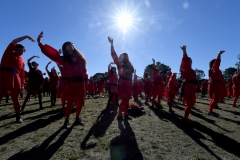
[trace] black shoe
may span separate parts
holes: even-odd
[[[43,107],[38,108],[41,110],[43,110]]]
[[[215,106],[214,109],[220,109],[220,107],[219,106]]]
[[[82,120],[78,117],[76,117],[74,124],[75,125],[83,125],[84,124]]]
[[[123,120],[123,117],[122,116],[118,116],[117,119],[118,120]]]
[[[16,122],[19,123],[23,123],[23,121],[20,117],[20,115],[16,115]]]
[[[212,112],[207,114],[210,116],[219,117],[219,115],[217,114],[218,113]]]
[[[132,119],[129,115],[125,115],[124,118],[124,120],[132,120]]]
[[[70,120],[66,119],[65,120],[63,127],[67,129],[71,128],[70,127],[69,121]]]

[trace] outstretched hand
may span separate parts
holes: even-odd
[[[188,46],[184,45],[179,47],[183,50],[186,50],[186,47]]]
[[[41,43],[41,40],[43,36],[43,30],[39,35],[37,39],[37,42],[40,43]]]
[[[155,62],[155,60],[156,59],[152,58],[152,61]]]
[[[34,55],[35,58],[41,58],[37,55]]]
[[[113,40],[109,35],[108,37],[108,41],[112,44],[113,44]]]
[[[28,36],[26,37],[33,42],[35,42],[35,41],[32,37]]]
[[[48,64],[48,65],[52,63],[52,62],[51,60]]]
[[[219,54],[220,55],[224,53],[226,51],[223,50],[219,51],[218,55]]]

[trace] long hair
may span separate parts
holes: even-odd
[[[66,42],[62,45],[63,59],[67,62],[72,65],[74,65],[75,62],[73,61],[69,54],[66,50],[66,46],[69,44],[70,44],[72,45],[74,49],[74,53],[72,54],[75,54],[81,58],[84,62],[85,67],[87,63],[85,58],[83,54],[74,47],[72,43],[68,41],[69,42]]]
[[[24,46],[21,44],[16,44],[16,46],[14,47],[23,49],[23,52],[27,51],[26,50],[25,46]]]
[[[134,72],[134,69],[130,61],[129,60],[128,54],[127,53],[123,53],[119,55],[119,60],[123,69],[124,73],[131,74]],[[125,58],[123,58],[124,55]]]
[[[209,79],[211,75],[211,70],[213,65],[216,60],[217,59],[214,59],[210,61],[209,66],[210,67],[208,73]]]
[[[113,69],[115,69],[115,74],[117,74],[116,71],[116,67],[111,67],[110,71],[113,76],[114,72]]]

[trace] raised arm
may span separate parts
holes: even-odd
[[[190,59],[187,54],[186,47],[186,45],[181,46],[179,47],[181,48],[183,52],[183,56],[182,61],[180,67],[180,72],[183,72],[181,71],[186,70],[191,68],[191,64]]]
[[[119,59],[114,49],[113,43],[113,39],[110,37],[108,37],[108,41],[110,42],[111,46],[111,55],[115,64],[117,65],[118,71],[121,67],[121,63],[120,65]]]
[[[111,69],[111,65],[115,63],[111,62],[108,66],[108,71],[109,73]]]
[[[59,51],[58,51],[49,45],[45,44],[44,46],[41,42],[41,41],[43,37],[43,32],[41,32],[38,37],[37,40],[39,46],[43,54],[44,54],[49,58],[55,62],[59,65],[60,64],[64,64],[64,62],[59,53]]]
[[[25,36],[23,36],[15,39],[10,43],[14,44],[18,44],[17,43],[22,41],[26,39],[28,39],[32,41],[33,42],[35,42],[35,40],[31,37],[27,35]]]
[[[219,51],[217,58],[213,64],[212,68],[216,70],[217,69],[219,69],[221,60],[221,55],[226,51],[223,50],[221,51]]]
[[[48,69],[48,67],[51,62],[51,60],[46,66],[45,68],[48,74],[49,73],[50,73]]]
[[[39,56],[35,55],[33,56],[26,61],[29,63],[31,63],[31,60],[34,58],[39,58]]]

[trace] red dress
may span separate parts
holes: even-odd
[[[134,99],[138,99],[138,94],[139,86],[139,82],[137,78],[137,75],[134,75],[134,79],[133,90],[132,92],[133,96]]]
[[[65,68],[66,72],[66,77],[70,78],[71,77],[82,77],[83,79],[87,78],[86,74],[87,74],[86,70],[85,63],[82,58],[81,58],[77,56],[76,59],[76,63],[73,65],[72,65],[65,61],[63,59],[59,54],[59,52],[55,49],[48,45],[47,44],[43,45],[40,43],[39,42],[39,47],[40,47],[42,52],[48,57],[59,65],[61,65]],[[77,82],[67,82],[65,86],[61,97],[67,101],[75,102],[73,103],[78,104],[80,103],[83,104],[85,99],[86,94],[85,89],[85,81],[79,81]]]
[[[50,83],[49,88],[50,91],[57,90],[58,89],[59,77],[58,76],[54,76],[51,72],[47,72],[49,76],[50,79],[49,80]]]
[[[117,76],[111,73],[111,71],[108,72],[109,83],[110,87],[108,88],[110,88],[110,92],[116,94],[117,94],[117,86],[118,80]]]
[[[238,74],[234,74],[232,78],[233,88],[232,86],[234,98],[233,107],[236,107],[236,102],[238,98],[240,95],[240,78],[236,75]]]
[[[164,94],[164,84],[162,78],[158,73],[158,69],[155,67],[153,67],[152,78],[153,76],[153,81],[152,94],[157,96],[161,98],[162,98],[162,97]]]
[[[89,79],[88,82],[88,92],[90,93],[94,93],[94,80],[93,79]]]

